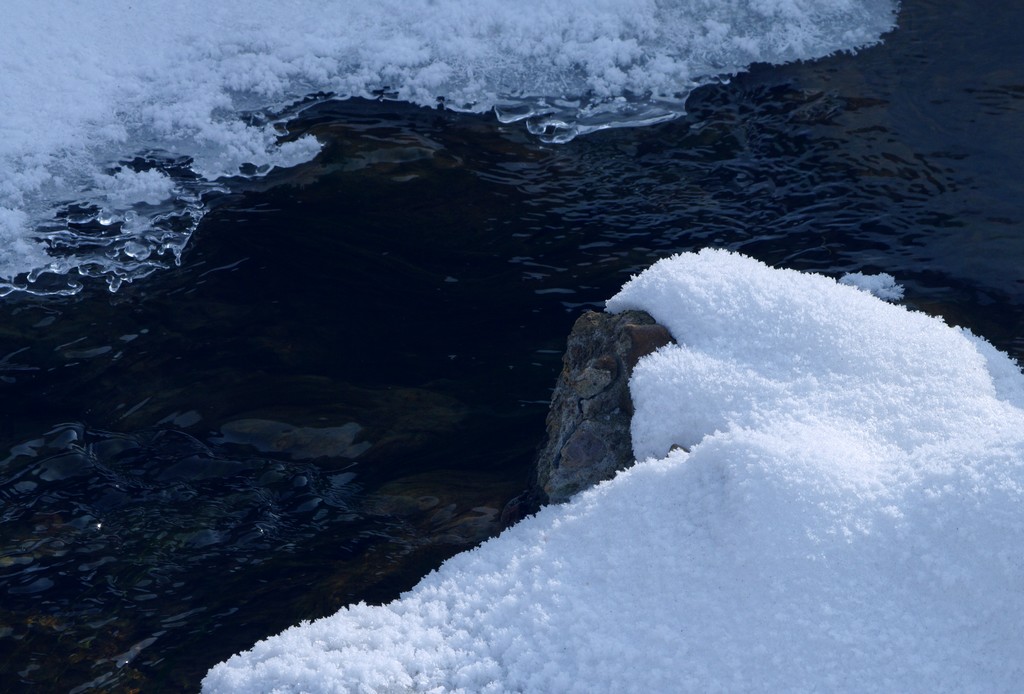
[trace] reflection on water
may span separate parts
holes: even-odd
[[[383,103],[319,103],[291,125],[294,135],[313,132],[326,144],[318,160],[257,182],[227,181],[181,267],[109,294],[100,286],[60,301],[19,296],[0,305],[0,595],[0,678],[54,690],[190,690],[211,664],[300,619],[326,614],[349,602],[390,600],[446,557],[498,531],[502,506],[524,488],[568,329],[581,309],[600,306],[628,276],[663,255],[710,245],[738,249],[773,264],[823,272],[886,271],[907,287],[907,303],[975,329],[1018,358],[1024,357],[1022,182],[1015,168],[1024,156],[1024,76],[1013,31],[1023,9],[905,2],[900,29],[881,47],[812,64],[762,69],[693,94],[687,119],[651,128],[606,132],[552,148],[491,120]]]

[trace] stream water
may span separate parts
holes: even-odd
[[[179,265],[109,292],[99,280],[69,298],[10,294],[0,304],[0,678],[11,691],[194,691],[207,668],[266,635],[356,601],[389,601],[449,556],[499,532],[501,507],[526,487],[568,330],[582,309],[599,308],[632,273],[671,253],[715,245],[744,252],[770,264],[823,273],[888,272],[906,288],[905,304],[975,330],[1018,359],[1024,358],[1024,59],[1016,29],[1024,23],[1024,8],[1016,3],[904,1],[897,30],[879,46],[814,62],[754,67],[727,84],[704,86],[690,96],[686,117],[658,125],[593,133],[561,145],[542,144],[515,123],[386,101],[320,102],[288,124],[291,134],[314,134],[325,146],[315,161],[260,178],[224,181]]]

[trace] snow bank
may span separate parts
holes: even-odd
[[[549,507],[481,547],[451,559],[398,601],[382,606],[357,605],[275,636],[213,668],[202,683],[204,692],[400,692],[1015,691],[1024,676],[1024,592],[1024,377],[1012,360],[975,336],[823,277],[773,269],[743,256],[707,250],[663,260],[627,284],[608,306],[613,312],[637,307],[651,312],[680,342],[642,359],[634,374],[634,448],[643,462],[561,507]]]
[[[149,272],[156,255],[178,256],[201,213],[201,193],[217,178],[304,162],[320,151],[314,138],[282,142],[278,110],[308,95],[328,93],[338,98],[383,95],[433,107],[441,97],[450,108],[481,112],[496,108],[502,121],[528,119],[534,131],[556,141],[606,126],[649,123],[678,115],[693,85],[741,70],[751,63],[807,59],[876,42],[893,25],[896,0],[738,0],[729,2],[632,0],[342,0],[327,3],[316,0],[192,0],[51,0],[8,0],[3,4],[4,38],[0,46],[0,239],[14,239],[0,250],[0,295],[13,290],[42,291],[31,283],[40,272],[63,274],[75,270],[113,279],[111,287]]]

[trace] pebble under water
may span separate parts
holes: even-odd
[[[538,143],[514,124],[388,102],[321,103],[290,124],[292,134],[314,133],[325,145],[316,161],[260,179],[231,181],[213,198],[181,266],[109,293],[98,281],[73,298],[7,297],[0,305],[0,676],[9,690],[193,692],[209,666],[296,622],[329,614],[347,603],[390,601],[447,558],[500,531],[502,507],[526,488],[568,329],[582,310],[600,307],[632,273],[671,253],[711,246],[740,250],[770,264],[839,276],[845,272],[888,272],[906,287],[905,304],[971,328],[1019,360],[1024,358],[1024,187],[1024,71],[1016,35],[1024,10],[999,3],[905,1],[898,29],[876,48],[806,64],[755,68],[726,85],[706,86],[690,96],[688,117],[658,126],[596,133],[557,147]]]

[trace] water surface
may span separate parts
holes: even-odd
[[[190,691],[212,664],[289,624],[330,613],[345,603],[393,599],[443,559],[500,530],[500,508],[525,488],[568,328],[582,309],[600,307],[632,273],[671,253],[715,245],[741,251],[771,264],[826,273],[887,271],[906,287],[906,303],[977,331],[1017,358],[1024,357],[1024,198],[1018,165],[1024,158],[1024,69],[1015,32],[1024,10],[997,2],[951,3],[904,2],[899,29],[880,46],[815,62],[753,68],[728,84],[704,86],[691,96],[686,117],[660,125],[595,133],[558,146],[540,143],[515,123],[386,101],[326,102],[306,110],[288,126],[293,138],[312,133],[325,145],[315,161],[264,178],[223,181],[179,266],[109,292],[98,279],[68,298],[7,297],[0,306],[0,678],[16,687],[57,691]]]

